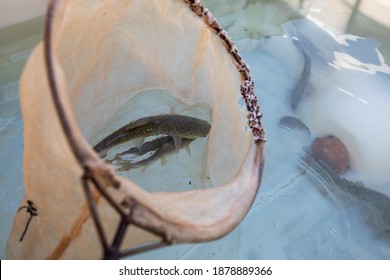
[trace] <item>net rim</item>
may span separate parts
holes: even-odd
[[[240,192],[240,197],[234,200],[243,202],[236,210],[234,202],[229,209],[234,211],[221,216],[209,226],[194,223],[188,224],[184,217],[180,219],[166,215],[163,210],[160,214],[147,203],[162,194],[147,193],[134,184],[129,180],[116,175],[111,167],[103,162],[86,141],[82,135],[75,120],[72,109],[67,101],[67,94],[61,88],[62,73],[60,64],[56,59],[53,49],[54,22],[59,10],[62,0],[51,0],[48,7],[44,35],[44,58],[49,86],[59,120],[70,147],[74,155],[84,172],[82,180],[87,196],[87,200],[98,231],[99,237],[105,252],[104,258],[117,258],[123,256],[117,249],[117,244],[109,244],[104,234],[104,230],[97,215],[97,200],[90,196],[91,192],[90,185],[98,191],[120,215],[122,225],[133,224],[156,234],[162,237],[161,244],[170,244],[182,242],[201,242],[216,239],[225,235],[238,225],[245,216],[253,202],[261,182],[264,163],[264,146],[265,140],[264,131],[261,121],[262,116],[254,90],[254,81],[251,77],[249,67],[243,60],[236,47],[224,30],[217,22],[209,10],[202,5],[199,0],[183,0],[195,14],[201,18],[219,37],[229,53],[243,80],[240,90],[248,111],[248,123],[253,133],[253,142],[244,160],[244,164],[234,178],[246,179],[246,186]],[[127,213],[122,210],[104,190],[111,187],[125,193],[133,210]],[[192,193],[203,195],[216,190],[196,190]],[[236,183],[229,182],[231,187],[235,192],[241,188]],[[225,185],[214,188],[220,191],[228,191],[229,187]],[[185,196],[189,192],[181,192],[172,195]],[[122,231],[117,233],[116,237],[123,235]],[[234,214],[233,218],[227,217]],[[113,248],[117,250],[113,254]],[[152,249],[157,247],[153,244]]]

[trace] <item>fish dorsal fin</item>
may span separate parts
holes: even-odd
[[[172,105],[170,103],[170,110],[169,114],[174,115],[178,115],[177,111],[176,111]]]

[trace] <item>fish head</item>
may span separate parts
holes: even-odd
[[[198,125],[194,126],[189,136],[192,136],[189,138],[205,137],[207,136],[211,128],[211,124],[206,121],[203,120],[199,121]]]

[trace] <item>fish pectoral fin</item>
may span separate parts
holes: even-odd
[[[165,164],[167,161],[165,154],[164,156],[163,154],[160,158],[160,164],[161,166],[165,165]]]
[[[189,146],[186,146],[185,149],[189,156],[190,158],[191,156],[191,150]]]
[[[169,153],[169,151],[172,151],[172,142],[168,143],[166,143],[162,145],[161,149],[158,151],[160,156],[160,163],[162,167],[167,161],[166,157]]]
[[[178,152],[182,147],[182,138],[178,137],[173,137],[174,145],[177,151]]]
[[[134,140],[133,139],[135,147],[138,147],[140,152],[142,152],[143,146],[145,143],[145,137],[140,137],[138,138]]]

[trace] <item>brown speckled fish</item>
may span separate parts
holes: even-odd
[[[132,122],[113,132],[98,143],[92,148],[102,157],[106,156],[107,151],[113,147],[133,139],[146,137],[160,134],[165,135],[172,136],[175,142],[175,146],[177,147],[181,145],[180,140],[184,138],[187,139],[192,139],[200,137],[206,137],[210,130],[211,126],[208,122],[194,117],[174,114],[164,114],[166,115],[161,115],[145,117]]]
[[[390,198],[384,194],[375,190],[365,187],[363,183],[350,181],[337,175],[336,172],[325,163],[319,160],[311,160],[310,164],[313,169],[317,171],[320,176],[328,182],[356,201],[366,206],[371,213],[371,221],[386,233],[390,233]]]

